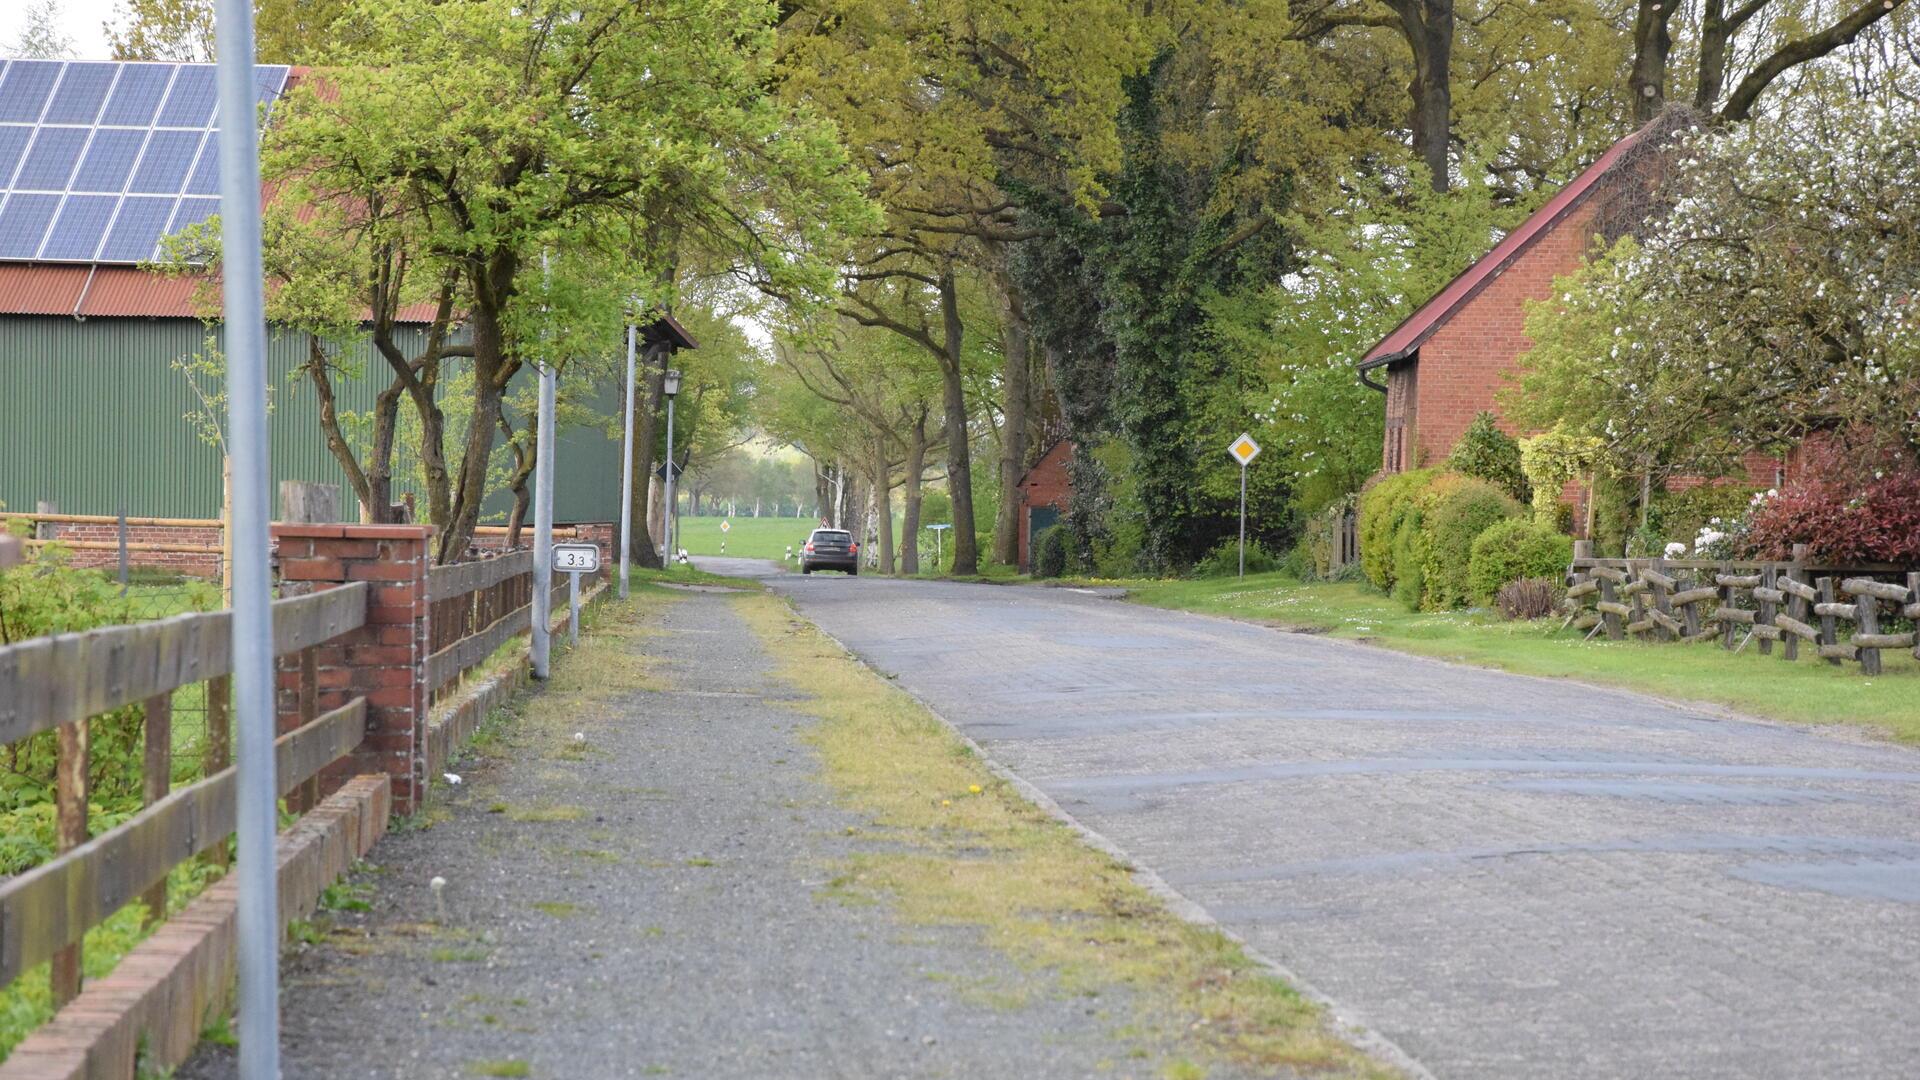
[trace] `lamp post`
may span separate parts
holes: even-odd
[[[670,565],[677,552],[674,541],[674,512],[675,508],[674,483],[675,475],[673,445],[675,399],[681,384],[681,374],[676,368],[665,371],[663,391],[667,401],[666,454],[664,495],[665,499],[663,530],[665,542],[664,563]]]

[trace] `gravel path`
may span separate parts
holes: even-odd
[[[943,713],[1001,762],[1444,1078],[1913,1078],[1920,1056],[1920,753],[1854,736],[1725,719],[1631,694],[1452,665],[1214,618],[1128,605],[1073,590],[774,573],[764,562],[701,560],[703,568],[768,578],[818,624]]]
[[[1043,974],[1018,970],[967,932],[903,926],[882,906],[854,906],[820,895],[836,860],[857,849],[846,831],[860,822],[833,806],[798,735],[807,719],[778,703],[792,694],[770,677],[770,659],[723,594],[703,591],[665,608],[658,634],[631,643],[659,661],[652,674],[670,688],[631,692],[560,718],[537,696],[484,765],[468,764],[441,823],[383,838],[359,878],[373,886],[369,913],[341,912],[337,931],[289,959],[284,984],[286,1075],[291,1078],[596,1077],[1108,1077],[1139,1067],[1116,1032],[1130,1017],[1125,1000],[1063,997]],[[232,1076],[230,1053],[209,1047],[178,1076],[203,1080]],[[427,883],[436,875],[446,878],[444,926]]]

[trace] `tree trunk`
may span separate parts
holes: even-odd
[[[1429,167],[1431,189],[1444,194],[1450,187],[1451,56],[1455,27],[1454,0],[1392,0],[1392,5],[1401,22],[1401,29],[1413,55],[1415,74],[1408,87],[1411,100],[1409,124],[1414,152]]]
[[[500,421],[504,391],[520,362],[507,354],[502,314],[512,297],[514,279],[518,269],[518,259],[508,252],[495,256],[474,284],[471,317],[474,356],[473,405],[448,519],[440,535],[436,562],[444,564],[459,558],[470,546],[487,492],[487,476],[495,429]]]
[[[664,398],[664,364],[660,346],[643,350],[640,355],[640,392],[635,395],[634,437],[632,451],[632,466],[635,482],[630,509],[634,520],[646,523],[630,537],[630,557],[635,566],[653,569],[662,568],[659,544],[653,529],[653,508],[663,497],[654,496],[655,481],[654,466],[660,407]]]
[[[531,505],[531,493],[528,481],[536,465],[537,427],[538,416],[529,424],[524,442],[515,439],[511,430],[503,421],[503,428],[516,463],[508,482],[513,498],[505,547],[509,550],[520,548],[521,533]]]
[[[872,474],[871,487],[878,538],[879,572],[890,575],[894,573],[894,541],[891,514],[891,480],[885,436],[876,430],[873,440]]]
[[[955,559],[953,572],[957,575],[973,575],[979,573],[979,557],[972,495],[968,417],[962,368],[963,324],[957,307],[957,290],[953,271],[950,265],[940,274],[939,283],[944,343],[940,359],[943,378],[943,400],[948,446],[948,483],[952,507]]]
[[[1018,486],[1025,470],[1028,448],[1029,378],[1030,374],[1029,335],[1023,303],[1009,281],[1002,284],[1004,422],[1002,426],[999,467],[1000,493],[993,542],[993,559],[1004,565],[1015,565],[1018,558]]]
[[[1668,67],[1672,44],[1669,23],[1679,5],[1675,0],[1639,0],[1634,31],[1634,57],[1629,79],[1634,123],[1644,125],[1664,108]]]
[[[923,498],[922,479],[928,442],[926,432],[926,413],[923,407],[910,433],[905,469],[904,510],[901,549],[901,574],[908,576],[918,575],[919,571],[918,535],[920,528]]]

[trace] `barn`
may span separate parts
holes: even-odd
[[[218,389],[217,371],[196,381],[182,368],[214,356],[219,332],[195,311],[195,282],[149,270],[163,237],[218,213],[217,122],[212,64],[0,60],[0,505],[19,512],[49,501],[65,513],[201,519],[219,515],[222,499],[221,453],[190,415],[220,410],[204,396]],[[271,394],[272,479],[342,483],[346,480],[323,440],[315,395],[300,373],[308,349],[306,336],[277,328],[270,335],[267,363]],[[555,515],[561,521],[604,521],[618,517],[619,440],[592,424],[560,430]],[[310,77],[304,69],[261,65],[255,79],[268,123],[273,102]],[[343,412],[369,409],[379,388],[372,380],[345,380],[337,407]],[[348,368],[376,360],[370,340],[342,343],[339,361]],[[396,460],[396,489],[407,492],[413,465]]]

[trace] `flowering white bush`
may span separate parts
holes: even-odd
[[[1687,553],[1689,547],[1684,542],[1674,541],[1665,545],[1665,557],[1669,559],[1676,559],[1684,557]]]

